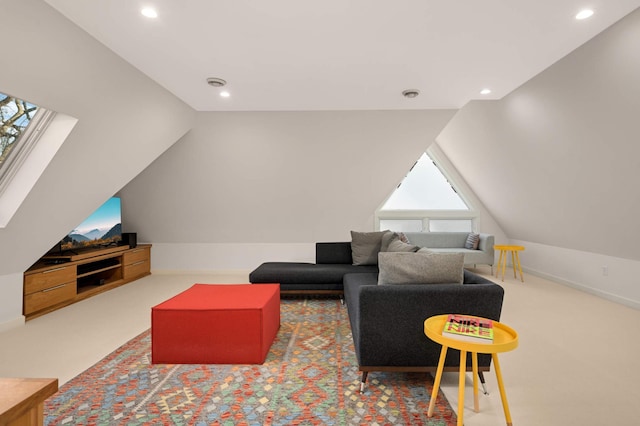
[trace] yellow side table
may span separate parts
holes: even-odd
[[[428,338],[442,345],[442,347],[427,416],[432,417],[442,376],[445,360],[448,348],[456,349],[460,351],[458,410],[457,426],[463,425],[464,403],[464,396],[467,352],[471,352],[472,360],[474,403],[474,411],[479,413],[478,384],[478,370],[477,353],[491,353],[499,388],[507,425],[512,426],[512,422],[497,354],[515,349],[518,345],[518,335],[515,330],[497,321],[493,321],[494,331],[494,338],[492,343],[478,343],[463,341],[443,336],[442,333],[448,314],[428,318],[424,323],[424,332]]]
[[[511,253],[512,263],[513,268],[514,272],[514,278],[517,278],[516,271],[516,266],[519,270],[522,282],[524,282],[522,270],[519,257],[519,251],[523,251],[525,249],[523,246],[513,245],[494,245],[494,249],[500,251],[498,262],[498,266],[496,272],[496,279],[498,276],[501,269],[502,271],[502,281],[504,281],[504,277],[506,268],[507,258],[509,252]]]

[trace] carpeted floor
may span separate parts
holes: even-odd
[[[194,425],[454,425],[457,417],[440,391],[433,418],[426,417],[433,379],[428,373],[370,373],[366,393],[358,393],[360,375],[355,358],[346,309],[338,300],[324,299],[317,300],[295,299],[281,301],[281,328],[263,365],[171,365],[150,363],[150,331],[146,332],[128,342],[95,365],[61,387],[60,391],[46,402],[44,413],[46,425],[155,425],[159,424]]]

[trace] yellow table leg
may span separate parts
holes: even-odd
[[[427,414],[428,417],[432,417],[434,410],[437,396],[442,376],[448,346],[442,346],[441,352],[434,382],[432,393]]]
[[[496,274],[496,278],[500,277],[499,276],[503,254],[503,250],[500,250],[499,257],[497,265]]]
[[[460,350],[460,359],[459,378],[458,413],[457,422],[457,426],[463,426],[464,402],[465,383],[466,373],[466,357],[467,351],[463,350]]]
[[[501,370],[497,354],[493,352],[492,359],[494,363],[495,370],[499,388],[507,425],[508,426],[512,426],[512,421],[508,405],[506,394],[502,377]]]
[[[519,253],[517,250],[516,253],[515,253],[517,265],[519,269],[521,278],[521,281],[524,282],[523,275],[523,274],[519,257]]]
[[[477,353],[472,351],[472,367],[473,381],[474,403],[474,411],[479,413],[479,407],[478,384],[478,368]]]
[[[505,271],[506,273],[507,255],[507,251],[504,251],[503,261],[502,268],[502,281],[504,281]]]
[[[516,272],[516,260],[515,262],[516,251],[514,250],[511,251],[512,263],[514,275],[514,279],[518,278],[517,277]]]

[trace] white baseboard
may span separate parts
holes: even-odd
[[[523,267],[523,271],[529,274],[535,275],[553,282],[577,289],[597,296],[635,309],[640,310],[640,303],[634,300],[587,286],[579,283],[564,279],[553,275],[529,268]]]
[[[0,324],[0,332],[8,331],[8,330],[22,326],[24,326],[25,322],[25,318],[22,314],[21,316],[12,320],[1,323]]]

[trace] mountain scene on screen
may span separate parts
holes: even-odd
[[[90,240],[99,239],[103,237],[101,236],[105,235],[105,229],[98,229],[96,228],[86,233],[80,234],[77,235],[81,235]]]
[[[62,242],[62,250],[68,250],[74,248],[116,245],[121,241],[121,223],[114,224],[114,226],[107,230],[94,229],[82,234],[75,230],[64,238]]]

